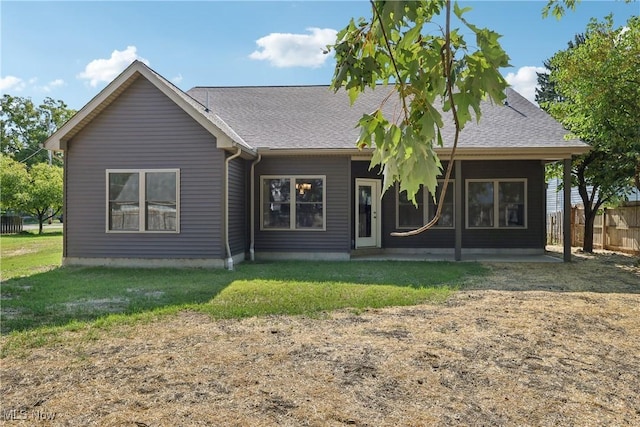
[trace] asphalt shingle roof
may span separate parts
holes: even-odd
[[[353,149],[359,133],[356,125],[362,114],[375,111],[392,88],[380,86],[361,95],[354,105],[350,106],[347,94],[342,90],[335,94],[328,86],[274,86],[270,87],[196,87],[187,91],[188,95],[207,107],[235,131],[245,143],[254,148],[289,149]],[[557,121],[509,87],[507,91],[507,105],[496,105],[487,101],[483,103],[480,123],[470,122],[461,133],[459,148],[507,148],[584,147],[582,142],[563,138],[567,133]],[[443,132],[445,147],[452,144],[454,130],[451,115],[446,114]],[[399,107],[391,101],[384,105],[387,112],[400,112]]]

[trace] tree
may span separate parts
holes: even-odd
[[[375,88],[379,84],[392,87],[386,100],[375,112],[363,115],[358,124],[361,131],[357,144],[359,148],[370,147],[374,149],[371,166],[381,165],[385,190],[396,182],[414,204],[416,195],[422,184],[432,194],[436,194],[437,177],[442,173],[442,167],[434,147],[443,145],[441,130],[444,122],[440,110],[451,116],[456,127],[451,154],[435,216],[431,222],[416,230],[406,233],[393,233],[401,236],[419,233],[429,228],[438,221],[452,168],[460,132],[471,119],[481,119],[480,103],[485,97],[498,104],[502,103],[507,84],[498,69],[508,66],[508,57],[498,42],[500,35],[489,29],[477,27],[466,20],[463,15],[471,8],[462,8],[448,0],[371,1],[371,17],[367,19],[351,20],[345,28],[338,32],[336,43],[326,49],[335,51],[336,63],[332,84],[333,90],[346,89],[352,103],[366,90]],[[543,11],[543,15],[552,14],[558,18],[576,5],[577,0],[549,0]],[[451,26],[452,10],[457,20],[475,35],[475,40],[468,44],[460,30]],[[402,112],[396,117],[385,115],[383,106],[393,102],[397,107],[388,109]],[[434,18],[442,14],[444,25],[435,23]]]
[[[42,147],[43,142],[59,127],[72,117],[75,111],[68,108],[65,102],[46,97],[41,105],[36,106],[30,98],[16,97],[5,94],[0,101],[0,153],[11,156],[18,161],[31,165],[41,162],[48,161],[50,153]],[[61,165],[62,161],[60,157],[52,156],[53,163]]]
[[[591,145],[592,149],[586,154],[576,157],[572,163],[573,185],[577,186],[585,211],[585,234],[583,250],[593,252],[593,224],[598,210],[606,203],[614,203],[630,190],[634,182],[640,181],[640,104],[640,18],[632,17],[623,28],[614,29],[612,17],[608,16],[603,22],[592,20],[588,27],[583,41],[555,54],[548,62],[549,74],[548,79],[556,95],[539,99],[540,106],[560,122],[576,136]]]
[[[538,86],[535,91],[535,99],[538,104],[546,104],[550,102],[558,102],[563,101],[561,94],[559,94],[555,86],[555,84],[550,78],[552,68],[551,59],[546,59],[543,64],[547,71],[545,72],[536,73]],[[568,49],[572,49],[585,42],[585,38],[584,34],[579,34],[574,36],[574,40],[568,42]]]
[[[454,157],[460,131],[474,118],[480,120],[480,101],[487,96],[498,104],[502,102],[507,84],[498,69],[508,65],[508,57],[498,42],[500,35],[490,30],[473,25],[463,17],[469,8],[462,9],[453,4],[453,15],[476,36],[472,44],[467,43],[461,31],[451,27],[452,1],[438,0],[434,1],[371,1],[372,19],[351,20],[348,26],[338,33],[335,46],[336,66],[331,86],[336,91],[344,86],[352,103],[366,90],[375,88],[379,83],[393,87],[384,103],[395,102],[401,112],[396,118],[384,114],[382,105],[373,113],[364,115],[358,124],[361,130],[357,144],[359,148],[374,147],[372,166],[381,164],[385,190],[398,181],[412,203],[422,184],[432,193],[436,193],[437,177],[443,170],[435,150],[436,145],[443,146],[441,130],[444,124],[440,110],[451,115],[456,127],[452,151]],[[443,198],[454,161],[449,161],[442,193]],[[423,231],[438,220],[441,208],[440,202],[434,220],[415,232]],[[434,16],[444,14],[444,26],[434,23]]]
[[[16,161],[4,155],[0,155],[2,169],[0,173],[0,191],[2,198],[2,209],[9,209],[34,216],[39,220],[39,233],[42,234],[44,222],[57,215],[62,210],[63,192],[63,172],[61,167],[44,163],[39,163],[27,168],[25,164]]]
[[[42,234],[43,230],[43,225],[45,221],[58,215],[62,209],[63,193],[63,171],[61,167],[56,165],[49,165],[45,163],[39,163],[31,167],[29,173],[29,180],[21,206],[23,211],[37,218],[39,223],[39,233]]]
[[[23,193],[26,188],[29,178],[26,166],[22,163],[16,161],[7,156],[0,154],[0,210],[3,212],[19,209]]]

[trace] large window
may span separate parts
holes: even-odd
[[[325,230],[325,176],[308,177],[304,176],[283,176],[275,177],[267,176],[261,178],[261,229],[266,230]]]
[[[179,232],[179,169],[164,170],[107,170],[107,231],[112,232]]]
[[[526,185],[526,179],[504,179],[502,180],[467,180],[466,184],[467,204],[467,228],[526,228]]]
[[[437,204],[440,198],[443,186],[443,180],[439,180],[435,200],[430,193],[423,191],[422,186],[416,195],[417,206],[407,199],[406,191],[400,192],[397,185],[397,223],[396,225],[398,229],[414,229],[422,226],[434,218],[437,208]],[[450,180],[447,187],[440,218],[434,227],[443,228],[454,228],[454,180]]]

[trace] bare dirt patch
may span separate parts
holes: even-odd
[[[24,415],[24,421],[1,420],[5,425],[31,425],[36,416],[56,415],[50,425],[162,426],[179,425],[315,425],[389,426],[394,425],[608,425],[640,425],[640,273],[634,258],[602,253],[596,256],[577,255],[573,264],[490,264],[491,274],[457,294],[445,304],[371,310],[359,314],[345,309],[316,319],[280,316],[213,322],[208,316],[188,312],[153,323],[121,327],[87,341],[85,332],[68,334],[63,344],[36,349],[23,356],[11,355],[2,360],[1,413]]]

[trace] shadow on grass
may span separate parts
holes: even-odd
[[[79,267],[61,267],[45,272],[8,280],[2,285],[2,334],[48,326],[60,326],[76,321],[91,321],[113,314],[133,315],[148,312],[169,311],[200,304],[210,304],[209,309],[227,304],[243,305],[239,312],[251,311],[249,298],[264,304],[255,313],[297,313],[301,310],[319,311],[339,307],[342,299],[359,302],[360,294],[367,294],[363,306],[377,306],[376,298],[390,305],[411,303],[412,298],[420,298],[426,288],[440,288],[447,293],[460,286],[468,277],[484,275],[487,270],[479,264],[442,262],[424,263],[384,261],[386,262],[267,262],[243,263],[237,266],[235,271],[200,269],[150,269]],[[234,283],[250,283],[251,293],[243,294],[234,288],[235,296],[220,304],[219,294]],[[305,292],[291,292],[298,284],[300,288],[313,291],[322,287],[318,292],[309,292],[309,301],[290,301],[306,299]],[[387,294],[393,294],[403,287],[401,299],[387,298]],[[391,286],[387,292],[380,285]],[[270,306],[283,304],[283,308]],[[328,301],[321,301],[325,294]]]

